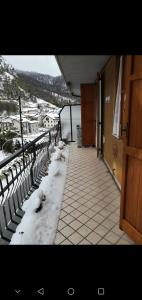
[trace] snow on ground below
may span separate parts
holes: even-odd
[[[44,100],[40,98],[36,97],[36,100],[38,104],[43,104],[47,105],[47,102]]]
[[[25,214],[21,222],[18,226],[15,233],[12,237],[10,244],[12,245],[19,244],[53,244],[55,239],[56,231],[57,226],[63,197],[64,188],[68,158],[69,153],[68,146],[64,146],[61,154],[58,147],[54,147],[56,151],[52,154],[51,161],[48,171],[48,176],[44,177],[39,187],[31,196],[27,201],[25,201],[22,208],[25,212]],[[39,206],[41,202],[43,206],[42,208],[37,214],[35,211]],[[41,201],[44,196],[46,197],[45,201]],[[63,158],[65,155],[65,161]]]
[[[24,142],[28,142],[32,141],[41,135],[42,133],[39,131],[38,133],[25,135],[25,133],[23,136]],[[13,140],[14,142],[18,140],[21,144],[21,137],[17,137],[13,138]],[[47,129],[46,130],[47,132]]]
[[[0,151],[0,161],[1,161],[7,158],[9,156],[7,155],[1,150]]]
[[[5,72],[5,75],[12,80],[14,79],[14,76],[7,72]]]
[[[53,108],[58,108],[58,107],[52,104],[51,103],[44,100],[40,98],[36,97],[37,103],[39,104],[43,104]]]
[[[23,135],[23,138],[28,142],[29,142],[35,139],[42,134],[40,133],[42,132],[38,132],[36,133],[27,135]]]

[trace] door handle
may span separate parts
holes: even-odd
[[[125,132],[125,136],[128,137],[128,123],[126,123],[124,127],[124,128],[121,129],[121,136],[123,132]]]

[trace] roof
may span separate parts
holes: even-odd
[[[62,74],[65,80],[67,85],[74,96],[80,96],[80,84],[87,83],[94,83],[97,77],[97,73],[100,72],[110,57],[109,55],[56,55],[55,57],[56,59]]]
[[[33,121],[29,120],[27,121],[32,124],[37,123],[39,122],[36,120],[31,120]]]
[[[39,114],[37,113],[24,113],[24,116],[31,117],[39,117]]]
[[[18,104],[17,100],[13,99],[6,99],[2,98],[4,99],[0,99],[0,102],[4,102],[15,103],[18,105]]]
[[[54,120],[59,119],[59,118],[58,114],[51,113],[47,113],[46,116],[45,115],[43,119],[46,117],[48,117]]]
[[[12,123],[12,120],[9,118],[4,118],[6,119],[2,119],[0,122],[3,123]]]
[[[22,109],[24,112],[29,111],[36,111],[34,110],[38,111],[38,108],[36,107],[32,108],[34,107],[30,108],[32,107],[27,107]]]

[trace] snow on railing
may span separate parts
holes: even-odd
[[[56,145],[60,138],[60,122],[56,126],[48,130],[29,143],[23,146],[23,148],[17,151],[13,154],[7,158],[0,162],[0,238],[10,242],[12,236],[15,231],[18,224],[19,224],[24,213],[21,208],[25,200],[27,200],[33,191],[38,188],[40,183],[43,176],[47,175],[48,169],[48,165],[50,161],[51,154],[54,150],[54,145]]]

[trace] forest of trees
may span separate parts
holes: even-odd
[[[6,112],[7,115],[14,114],[17,112],[18,108],[18,103],[17,101],[17,105],[15,101],[11,102],[13,101],[7,102],[9,101],[0,101],[0,114],[4,112]]]
[[[61,76],[54,77],[52,76],[42,74],[30,72],[24,72],[20,71],[19,73],[18,71],[18,84],[27,92],[36,96],[37,97],[42,99],[55,105],[60,107],[68,103],[67,102],[67,101],[63,99],[59,101],[57,94],[58,95],[61,97],[68,97],[69,100],[71,97],[67,88],[64,81],[63,77]],[[56,93],[56,96],[51,93]]]

